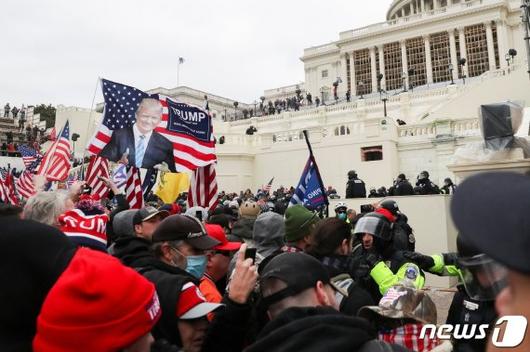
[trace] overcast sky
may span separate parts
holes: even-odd
[[[146,90],[160,86],[170,88],[175,87],[178,56],[186,59],[180,70],[180,84],[249,103],[263,94],[263,90],[298,83],[304,80],[303,63],[299,60],[304,48],[324,44],[338,39],[339,32],[383,21],[391,0],[307,0],[303,1],[257,0],[202,1],[198,0],[91,0],[87,1],[3,0],[0,15],[1,30],[0,41],[0,103],[30,104],[47,103],[90,107],[98,76]]]

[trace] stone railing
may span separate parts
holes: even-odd
[[[398,126],[398,137],[402,138],[421,137],[434,138],[439,135],[449,134],[450,136],[461,137],[475,136],[480,135],[479,119],[473,118],[471,119],[467,119],[448,121],[449,127],[449,131],[447,131],[447,125],[442,122],[435,122],[411,125]],[[437,127],[441,125],[445,127]]]

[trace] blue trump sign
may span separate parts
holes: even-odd
[[[188,105],[189,104],[175,102],[167,98],[168,110],[168,130],[172,132],[185,134],[205,142],[211,142],[211,122],[208,113],[200,108]]]

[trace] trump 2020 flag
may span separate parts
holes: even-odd
[[[315,210],[321,206],[329,204],[327,198],[316,162],[313,155],[310,155],[305,167],[298,185],[292,198],[289,206],[299,204],[303,205],[309,209]]]

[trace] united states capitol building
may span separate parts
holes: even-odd
[[[274,186],[297,184],[308,154],[302,131],[307,129],[325,185],[334,185],[340,194],[344,195],[347,170],[354,169],[369,187],[389,186],[399,173],[405,173],[412,181],[421,170],[429,171],[432,180],[439,183],[446,177],[455,177],[447,167],[454,162],[453,157],[459,147],[481,139],[477,111],[481,104],[513,100],[530,102],[530,82],[527,72],[527,59],[519,0],[394,0],[387,11],[387,21],[338,33],[337,41],[304,49],[301,59],[305,73],[305,83],[266,90],[262,98],[264,103],[293,96],[298,89],[303,97],[309,93],[325,102],[319,106],[303,104],[298,111],[291,110],[264,116],[255,113],[259,102],[234,104],[234,100],[217,96],[186,87],[151,89],[156,92],[202,106],[206,94],[214,120],[218,159],[217,172],[220,190],[237,191],[247,188],[256,189],[274,177]],[[63,107],[58,109],[57,124],[61,125],[66,117],[88,112]],[[524,136],[528,135],[528,124],[521,129]],[[86,117],[79,128],[86,132]],[[246,132],[252,126],[256,131],[251,135]],[[344,97],[349,90],[350,102]],[[244,119],[242,111],[250,112]]]

